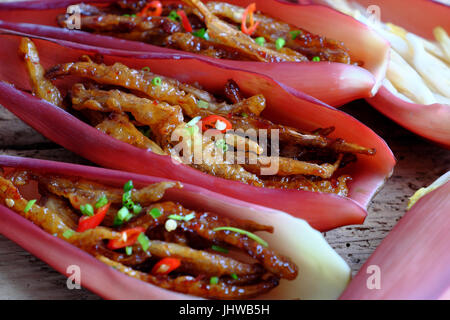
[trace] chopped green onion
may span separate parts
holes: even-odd
[[[312,58],[312,61],[317,62],[321,61],[320,58],[321,57],[316,56]]]
[[[154,208],[150,210],[151,211],[147,213],[149,214],[155,219],[156,219],[161,216],[161,212],[158,208]]]
[[[80,210],[83,215],[89,216],[93,216],[94,214],[94,210],[91,204],[80,205]]]
[[[177,13],[177,12],[173,10],[169,13],[168,18],[171,20],[176,22],[181,20],[181,18]]]
[[[230,231],[238,233],[245,235],[251,239],[252,239],[265,247],[268,247],[268,243],[264,240],[256,235],[248,231],[233,227],[219,227],[212,230],[215,231]]]
[[[279,50],[283,48],[286,43],[285,39],[281,38],[278,38],[276,41],[276,49]]]
[[[131,17],[136,17],[136,14],[132,14]]]
[[[98,200],[95,205],[95,208],[100,208],[104,206],[108,203],[108,199],[107,198],[104,194],[103,196],[101,196]]]
[[[218,284],[219,280],[220,279],[216,276],[210,278],[210,283],[211,285],[215,285]]]
[[[34,199],[29,201],[28,202],[24,210],[25,213],[27,213],[35,203],[38,200]]]
[[[133,209],[134,203],[131,198],[131,191],[128,191],[124,193],[122,197],[122,202],[123,206],[130,210]]]
[[[73,236],[73,234],[76,232],[70,229],[69,229],[65,231],[64,230],[63,237],[67,239],[68,239]]]
[[[139,214],[142,210],[142,206],[139,204],[134,204],[133,207],[133,212],[135,215]]]
[[[293,30],[295,31],[291,31],[289,32],[291,36],[292,40],[294,40],[300,35],[303,33],[301,30]]]
[[[130,213],[128,209],[126,207],[122,207],[118,212],[116,217],[123,223],[123,221],[128,221],[133,217]]]
[[[244,112],[240,115],[244,118],[247,118],[248,116],[248,114]]]
[[[194,36],[207,40],[209,40],[209,36],[206,29],[204,28],[202,28],[192,33]]]
[[[133,189],[134,185],[133,187],[133,182],[134,181],[130,180],[129,181],[125,183],[123,188],[124,192],[127,192]]]
[[[232,279],[237,280],[238,280],[238,277],[236,273],[233,273],[230,275]]]
[[[227,152],[228,150],[228,146],[225,141],[224,139],[221,139],[216,142],[216,147],[220,149],[224,152]]]
[[[162,82],[161,78],[160,77],[156,77],[152,79],[152,84],[156,86],[160,86]]]
[[[122,219],[121,220],[117,214],[114,219],[113,226],[116,227],[120,226],[122,225],[124,221]]]
[[[134,249],[130,246],[127,246],[125,249],[127,255],[131,255],[133,250]]]
[[[198,100],[197,102],[197,106],[200,108],[204,109],[208,109],[209,105],[209,103],[205,101],[201,100]]]
[[[147,251],[150,246],[150,241],[148,237],[143,233],[140,233],[140,234],[137,239],[141,246],[144,251]]]
[[[128,14],[125,14],[121,16],[125,17],[130,17],[130,15]]]
[[[167,217],[170,219],[171,219],[179,221],[189,221],[195,218],[195,214],[193,213],[192,213],[185,216],[175,215],[171,215]]]
[[[212,245],[211,249],[218,252],[224,253],[228,254],[226,253],[229,253],[229,250],[225,248],[215,245]]]
[[[147,67],[143,67],[142,70],[143,71],[150,72],[150,70],[151,72],[150,67],[146,66]]]
[[[254,40],[255,42],[256,43],[261,46],[264,46],[265,42],[266,42],[264,37],[258,37]]]

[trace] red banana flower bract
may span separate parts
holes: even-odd
[[[168,53],[177,55],[194,57],[203,61],[212,62],[227,67],[237,68],[264,74],[276,80],[317,98],[333,106],[337,106],[356,99],[371,97],[376,93],[385,75],[387,65],[389,48],[388,44],[372,30],[363,24],[349,17],[324,6],[314,5],[301,5],[273,0],[229,0],[225,1],[245,8],[255,1],[257,11],[267,12],[271,16],[305,29],[313,33],[344,42],[354,60],[364,62],[363,67],[338,63],[318,62],[290,63],[274,63],[266,64],[258,62],[219,60],[201,55],[163,48],[143,43],[125,40],[73,30],[65,30],[57,26],[56,15],[66,13],[67,6],[79,3],[79,0],[35,0],[6,3],[0,3],[0,28],[5,28],[46,37],[72,41],[100,47],[120,49],[126,48],[130,51]],[[88,0],[83,3],[109,3],[113,0]]]
[[[365,208],[373,196],[391,174],[396,161],[385,142],[371,130],[349,115],[326,105],[306,95],[264,76],[245,71],[226,68],[194,59],[173,59],[163,54],[134,54],[124,51],[94,47],[57,40],[50,41],[34,39],[44,67],[48,68],[54,64],[75,61],[83,54],[103,54],[106,65],[119,62],[139,70],[149,66],[153,72],[191,83],[199,83],[207,90],[213,92],[221,90],[229,79],[234,79],[246,95],[263,94],[267,100],[267,107],[262,116],[272,121],[307,130],[335,126],[336,130],[330,137],[339,137],[345,140],[376,149],[377,153],[373,156],[360,156],[357,162],[347,166],[343,172],[352,176],[354,180],[349,183],[349,198],[344,198],[336,195],[316,192],[262,188],[255,187],[239,182],[215,177],[174,161],[168,156],[162,156],[130,145],[112,138],[79,120],[65,111],[22,91],[30,89],[28,76],[17,52],[20,37],[15,35],[1,35],[0,57],[9,62],[0,68],[0,80],[11,83],[0,82],[0,104],[7,108],[28,124],[48,138],[68,149],[102,166],[181,181],[197,185],[235,198],[281,210],[305,219],[314,227],[322,231],[331,229],[344,225],[362,223],[366,215]],[[58,86],[67,87],[69,79],[59,79]]]

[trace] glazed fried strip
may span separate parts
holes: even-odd
[[[160,155],[164,155],[166,154],[160,147],[160,146],[148,138],[137,129],[130,121],[128,117],[124,114],[119,114],[113,113],[107,118],[102,122],[95,127],[101,131],[118,140],[122,141],[139,148],[144,149],[148,149]]]
[[[200,0],[184,0],[182,1],[197,9],[201,15],[208,29],[209,35],[217,41],[228,46],[242,50],[253,57],[255,61],[266,62],[274,62],[293,61],[297,62],[302,61],[307,61],[307,58],[299,53],[293,55],[289,55],[266,48],[258,45],[248,36],[234,28],[230,25],[222,21],[213,14],[210,11]]]
[[[93,204],[103,196],[107,197],[108,201],[114,204],[118,204],[122,203],[123,189],[108,187],[104,185],[88,181],[82,179],[75,181],[65,178],[54,176],[39,176],[38,179],[40,184],[53,194],[69,199],[69,200],[74,208],[79,208],[80,205],[88,203]],[[147,206],[162,199],[166,190],[173,188],[182,188],[181,184],[177,182],[163,182],[154,184],[138,190],[134,189],[132,191],[132,200],[144,206]]]
[[[246,299],[258,296],[269,291],[278,285],[278,279],[272,277],[255,285],[243,286],[230,285],[220,281],[218,284],[212,284],[201,280],[197,280],[190,276],[181,276],[174,279],[167,277],[158,277],[135,270],[124,265],[109,259],[103,256],[97,256],[97,259],[121,272],[138,279],[158,286],[162,288],[178,292],[211,299]]]
[[[168,203],[160,207],[164,219],[170,214],[186,216],[193,213],[195,217],[188,221],[180,221],[179,226],[182,230],[196,233],[197,235],[214,243],[226,243],[243,250],[257,260],[261,262],[266,269],[275,274],[287,279],[294,279],[297,275],[297,270],[295,265],[287,258],[278,255],[273,251],[264,247],[253,240],[247,238],[246,236],[232,232],[214,232],[212,229],[225,226],[231,226],[242,229],[248,227],[247,231],[258,231],[266,229],[268,227],[257,226],[259,230],[255,230],[257,225],[249,226],[247,222],[241,222],[234,220],[228,220],[209,213],[204,213],[199,215],[193,211],[185,209],[180,205]],[[146,223],[138,218],[134,221],[129,223],[128,227],[139,226],[147,227]],[[150,222],[154,226],[159,222]],[[150,218],[144,218],[149,222]]]
[[[137,17],[109,14],[99,14],[97,15],[88,15],[90,16],[82,15],[80,18],[80,25],[82,30],[102,33],[106,32],[123,33],[134,31],[145,32],[151,32],[157,35],[163,36],[182,31],[182,26],[178,23],[173,21],[166,17],[158,17],[154,16],[150,17],[143,17],[135,16]],[[65,16],[61,16],[59,19],[59,25],[65,28],[67,27],[67,21]]]
[[[81,84],[74,84],[72,91],[72,99],[73,107],[78,110],[86,108],[97,111],[108,112],[112,111],[117,113],[128,112],[132,113],[138,122],[149,126],[154,134],[158,137],[160,142],[164,144],[170,135],[176,127],[183,123],[184,118],[181,108],[176,105],[172,106],[166,103],[160,103],[143,98],[139,98],[132,94],[125,93],[119,90],[112,90],[108,91],[96,89],[87,89]]]
[[[200,250],[196,250],[189,247],[163,241],[155,240],[151,240],[148,251],[154,256],[161,258],[168,257],[172,257],[180,259],[183,265],[187,265],[190,271],[194,272],[198,275],[219,276],[231,275],[233,273],[239,276],[253,274],[261,274],[263,270],[260,265],[254,265],[243,263],[231,258],[216,254]]]
[[[278,276],[290,280],[295,279],[298,273],[296,265],[287,258],[276,254],[275,252],[250,239],[246,236],[235,232],[225,231],[214,231],[206,224],[196,220],[182,221],[180,227],[185,230],[190,230],[196,233],[200,236],[211,241],[217,241],[225,243],[245,251],[253,258],[259,261],[265,268],[265,269]]]
[[[90,250],[100,241],[106,239],[116,239],[120,237],[120,234],[103,227],[96,227],[98,228],[88,230],[82,233],[74,232],[63,220],[58,214],[50,209],[35,204],[26,212],[24,212],[27,205],[28,201],[22,197],[18,189],[14,186],[12,182],[0,176],[0,200],[7,206],[12,209],[26,219],[31,221],[49,233],[57,236],[83,249]],[[64,236],[66,231],[73,231],[70,237]]]
[[[343,44],[331,39],[312,34],[306,30],[298,28],[289,24],[261,14],[254,14],[255,23],[260,22],[253,36],[256,37],[263,37],[271,43],[275,43],[277,39],[282,38],[286,40],[286,47],[290,48],[310,58],[317,56],[321,57],[325,60],[339,62],[348,64],[351,62],[349,54]],[[206,5],[212,14],[222,18],[226,18],[236,23],[240,24],[245,9],[225,2],[208,2]],[[294,40],[292,38],[292,31],[299,33]]]
[[[330,179],[339,167],[342,160],[343,155],[340,154],[337,161],[333,164],[326,163],[321,165],[313,163],[282,157],[256,157],[255,162],[257,163],[250,163],[248,156],[246,157],[247,163],[242,165],[245,169],[256,174],[260,174],[261,169],[276,165],[278,168],[276,175],[280,176],[301,175],[307,175],[316,176],[325,179]]]
[[[60,216],[63,221],[68,227],[72,229],[76,229],[79,217],[78,215],[69,208],[64,200],[58,197],[52,195],[48,195],[43,205]]]
[[[178,105],[182,108],[184,113],[190,117],[198,116],[203,110],[198,105],[198,101],[201,100],[208,102],[208,109],[215,110],[225,109],[230,110],[234,110],[234,106],[224,106],[224,104],[219,103],[207,92],[186,84],[181,84],[179,81],[151,73],[147,71],[140,71],[132,69],[120,63],[116,63],[112,66],[108,66],[104,64],[98,64],[91,61],[80,61],[55,66],[48,70],[46,74],[47,79],[69,75],[84,77],[95,81],[101,84],[105,84],[119,86],[142,93],[155,100],[167,103],[174,106]],[[161,85],[155,85],[151,82],[156,76],[161,79]],[[265,109],[265,99],[259,98],[256,99],[263,105],[258,108]],[[243,108],[239,104],[236,108]],[[252,106],[253,110],[258,107]],[[256,100],[250,100],[254,103]]]
[[[166,38],[166,45],[170,48],[204,55],[215,58],[222,59],[246,61],[254,61],[255,59],[254,55],[238,47],[232,47],[218,42],[197,37],[188,33],[175,33]]]
[[[180,204],[172,202],[163,202],[154,204],[147,208],[147,212],[157,208],[161,216],[154,218],[153,216],[146,214],[141,215],[136,218],[131,220],[122,227],[123,229],[134,228],[140,226],[149,231],[161,225],[163,225],[168,218],[168,216],[173,214],[183,216],[194,215],[194,219],[198,219],[208,224],[208,226],[212,228],[224,226],[231,226],[241,228],[251,232],[263,231],[271,233],[273,232],[273,227],[246,220],[239,220],[233,219],[207,212],[200,214],[192,210],[189,210],[185,208]]]
[[[320,148],[328,148],[338,153],[349,153],[370,155],[374,155],[377,151],[375,149],[367,148],[351,143],[349,143],[341,139],[334,140],[326,137],[325,135],[303,133],[294,128],[287,126],[276,124],[266,119],[259,117],[248,117],[246,118],[233,115],[228,120],[232,123],[234,130],[239,130],[246,131],[250,129],[257,131],[260,129],[268,130],[269,137],[272,130],[278,130],[279,137],[281,141],[295,142],[297,144],[304,146],[308,146]]]
[[[59,107],[63,107],[62,102],[62,97],[60,91],[50,81],[46,79],[44,75],[45,71],[40,62],[39,55],[36,47],[34,43],[28,38],[22,38],[20,43],[19,50],[19,54],[25,62],[28,74],[29,74],[32,90],[33,94],[40,98],[45,100]]]

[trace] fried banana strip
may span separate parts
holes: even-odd
[[[117,113],[128,112],[132,113],[138,122],[149,126],[154,134],[158,137],[159,141],[165,144],[168,138],[176,127],[183,123],[184,118],[181,108],[176,105],[172,106],[166,103],[161,103],[144,98],[140,98],[132,94],[125,93],[119,90],[112,90],[108,91],[96,89],[86,89],[83,84],[74,84],[72,91],[72,99],[73,107],[78,110],[87,109],[105,112],[110,112],[112,111]]]
[[[174,106],[178,105],[182,108],[184,113],[191,117],[195,117],[201,113],[203,109],[198,106],[198,101],[201,100],[208,102],[208,108],[215,110],[223,108],[222,104],[216,102],[210,94],[192,86],[182,84],[176,80],[157,75],[147,71],[140,71],[132,69],[120,63],[116,63],[112,66],[108,66],[104,64],[98,64],[91,61],[82,61],[80,62],[73,62],[65,64],[57,65],[48,70],[46,74],[46,78],[54,78],[63,76],[72,75],[87,78],[96,81],[97,83],[110,85],[119,86],[142,93],[151,98],[160,102],[165,102]],[[157,77],[161,79],[161,85],[156,85],[151,82]]]
[[[182,28],[180,24],[173,21],[166,17],[137,17],[109,14],[99,14],[90,16],[82,15],[80,18],[80,25],[82,30],[102,33],[106,32],[121,33],[125,33],[133,31],[144,32],[151,32],[155,35],[162,35],[160,36],[168,35],[172,33],[182,31]],[[67,21],[64,16],[61,16],[58,21],[61,27],[67,28]]]
[[[122,202],[123,189],[108,187],[104,185],[84,180],[73,181],[73,180],[65,178],[53,176],[38,176],[39,183],[51,193],[68,199],[74,208],[78,208],[82,205],[87,203],[94,204],[103,196],[107,197],[108,201],[114,204],[121,204]],[[139,203],[143,206],[147,206],[162,199],[166,190],[173,188],[182,188],[181,184],[177,182],[162,182],[160,183],[153,184],[139,190],[133,189],[131,193],[132,200]]]
[[[147,137],[143,134],[134,126],[126,115],[113,113],[107,118],[102,122],[96,126],[96,129],[103,132],[116,139],[122,141],[139,148],[144,149],[148,149],[160,155],[165,155],[166,153],[161,149],[159,145]]]
[[[109,259],[103,256],[97,256],[97,259],[121,272],[130,276],[166,289],[178,292],[211,299],[246,299],[258,296],[269,291],[278,285],[279,281],[277,278],[272,277],[253,285],[243,286],[232,285],[221,282],[217,284],[210,284],[209,281],[197,280],[191,276],[180,276],[173,279],[169,277],[159,277],[144,273],[125,266],[124,265]]]
[[[39,55],[36,47],[34,43],[28,38],[21,38],[19,49],[19,54],[25,62],[28,74],[29,74],[32,90],[33,94],[38,97],[47,101],[59,107],[63,107],[62,102],[62,97],[60,92],[57,87],[52,84],[51,81],[45,78],[45,71],[40,62]]]
[[[289,55],[279,52],[270,49],[256,44],[253,39],[230,25],[222,21],[217,17],[199,0],[182,0],[187,4],[197,9],[204,20],[209,32],[210,36],[219,42],[234,48],[238,48],[245,51],[248,55],[253,56],[255,61],[266,62],[274,62],[293,61],[297,62],[302,61],[307,61],[307,58],[299,53],[293,55]]]
[[[120,237],[120,234],[104,227],[99,227],[80,233],[73,231],[63,220],[57,213],[45,207],[40,206],[37,204],[32,205],[30,209],[26,212],[25,211],[28,201],[22,197],[18,189],[14,186],[12,182],[0,176],[0,201],[7,206],[12,209],[26,219],[31,221],[49,233],[57,236],[83,249],[90,250],[100,241],[106,239],[116,239]],[[72,231],[70,237],[64,235],[68,231]]]
[[[187,268],[199,275],[220,276],[235,274],[239,276],[253,274],[261,274],[263,270],[260,265],[254,265],[240,262],[234,259],[217,254],[195,249],[177,244],[158,240],[151,240],[148,251],[154,256],[161,258],[168,257],[173,257],[181,260],[183,267]]]
[[[340,43],[334,40],[312,34],[307,31],[296,27],[289,24],[261,14],[255,14],[254,18],[259,24],[253,36],[258,37],[263,37],[271,43],[275,43],[277,39],[282,38],[286,40],[286,47],[296,51],[311,58],[315,56],[323,57],[326,61],[333,61],[350,64],[350,57],[344,46]],[[220,18],[226,18],[236,23],[240,24],[245,10],[244,8],[224,2],[208,2],[206,5],[211,13]],[[294,40],[291,32],[295,32],[296,36]]]
[[[278,168],[276,175],[278,176],[305,175],[316,176],[325,179],[330,179],[339,167],[342,160],[343,155],[340,154],[337,161],[333,164],[326,163],[321,165],[309,162],[301,161],[289,158],[279,157],[262,157],[260,156],[255,159],[257,163],[247,163],[243,165],[245,169],[256,174],[260,173],[261,169],[267,167],[276,163]]]

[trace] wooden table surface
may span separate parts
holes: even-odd
[[[364,122],[387,141],[397,158],[398,163],[392,176],[370,204],[368,217],[363,225],[343,227],[325,234],[327,240],[348,263],[355,274],[404,213],[408,198],[418,189],[429,184],[450,169],[450,151],[438,147],[415,136],[381,115],[363,101],[356,101],[342,108]],[[66,286],[66,278],[41,261],[30,254],[11,241],[0,235],[0,299],[99,299],[99,297],[85,289],[69,290]],[[86,164],[91,163],[49,141],[24,124],[0,106],[0,154],[11,155]]]

